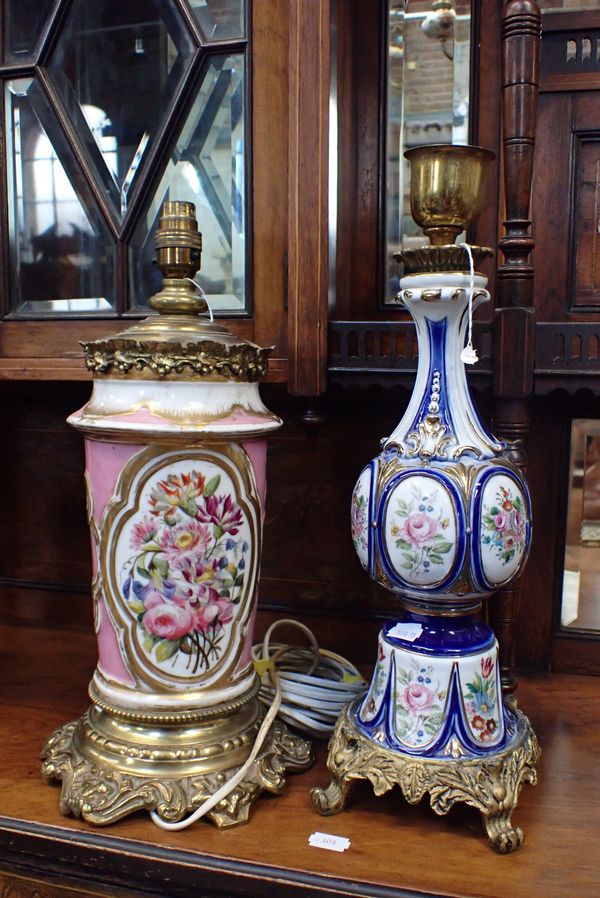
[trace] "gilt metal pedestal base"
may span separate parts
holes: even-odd
[[[439,815],[446,814],[455,803],[464,802],[479,810],[491,847],[499,853],[509,853],[522,846],[524,838],[523,830],[511,824],[511,814],[516,807],[522,783],[535,784],[537,778],[536,765],[541,753],[534,733],[527,717],[515,707],[510,708],[516,719],[514,738],[504,750],[479,759],[458,758],[460,744],[449,744],[447,759],[418,757],[384,748],[363,735],[355,725],[355,714],[362,698],[351,705],[341,717],[329,745],[328,766],[333,778],[327,788],[313,788],[311,795],[315,807],[322,815],[332,815],[341,811],[345,806],[353,781],[365,779],[371,782],[375,795],[380,796],[397,785],[401,788],[404,798],[411,804],[417,804],[428,792],[432,809]]]
[[[175,822],[194,810],[236,773],[249,755],[263,715],[262,706],[254,699],[233,715],[202,722],[170,725],[120,719],[93,705],[82,717],[59,728],[47,740],[42,753],[42,772],[46,779],[63,781],[59,808],[63,814],[74,814],[95,825],[110,824],[137,810],[155,810],[164,821]],[[207,814],[219,828],[246,822],[252,803],[264,790],[278,794],[285,785],[284,772],[307,769],[313,762],[311,743],[291,733],[283,723],[276,720],[259,754],[242,782]]]

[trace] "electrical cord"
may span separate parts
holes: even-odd
[[[256,759],[277,715],[308,734],[322,738],[330,734],[343,707],[366,688],[367,684],[360,673],[349,661],[334,653],[320,648],[312,631],[302,623],[289,619],[282,619],[273,623],[266,632],[263,642],[252,647],[254,665],[261,680],[259,698],[268,709],[257,734],[255,743],[249,757],[235,774],[186,818],[176,822],[163,821],[156,810],[151,811],[151,819],[160,828],[169,831],[178,831],[187,828],[209,812],[233,791],[243,780]],[[270,641],[273,630],[283,625],[297,627],[309,638],[310,648],[304,649],[278,643],[271,646]]]
[[[324,738],[330,735],[344,706],[365,690],[368,685],[356,667],[346,659],[330,651],[320,648],[312,631],[300,622],[289,619],[281,619],[273,624],[266,633],[263,642],[252,647],[255,666],[261,678],[259,697],[268,707],[275,696],[274,684],[264,675],[275,667],[281,687],[282,697],[279,716],[294,727],[313,737]],[[310,648],[300,648],[278,643],[271,646],[270,641],[274,629],[284,625],[295,627],[306,635],[310,643]]]

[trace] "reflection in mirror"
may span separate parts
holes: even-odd
[[[189,0],[192,12],[201,28],[205,40],[210,41],[241,38],[244,36],[244,5],[243,0],[206,0]]]
[[[4,0],[1,7],[2,17],[2,32],[4,56],[4,61],[13,63],[29,61],[34,53],[47,16],[55,4],[55,0]]]
[[[600,631],[600,419],[576,419],[572,422],[569,488],[563,586],[561,608],[561,626],[570,629]]]
[[[22,315],[44,315],[58,312],[77,314],[110,311],[114,304],[114,244],[106,226],[84,184],[80,184],[78,193],[70,176],[75,169],[75,164],[44,93],[34,78],[22,78],[7,82],[5,95],[8,172],[8,206],[10,214],[11,294],[12,310]],[[101,110],[90,111],[90,115],[103,114]]]
[[[393,254],[403,248],[415,247],[429,243],[410,215],[409,192],[410,177],[408,161],[403,158],[404,150],[415,146],[439,143],[466,144],[469,138],[468,118],[469,108],[471,5],[469,0],[389,0],[388,34],[386,236],[386,285],[384,304],[395,305],[402,268],[393,258]]]
[[[195,280],[204,291],[213,311],[225,310],[242,312],[246,310],[245,289],[245,199],[244,176],[245,143],[244,124],[244,59],[241,53],[229,56],[213,55],[191,110],[173,149],[163,177],[143,216],[139,219],[131,244],[131,276],[130,293],[134,302],[144,304],[160,288],[161,276],[153,265],[154,251],[154,235],[162,202],[169,199],[195,202],[199,229],[203,236],[202,264]]]
[[[71,5],[49,60],[48,69],[80,138],[86,146],[100,179],[118,214],[124,215],[129,205],[131,191],[165,119],[172,107],[185,74],[191,62],[194,48],[183,21],[173,0],[129,0],[125,3],[112,0],[81,0]],[[108,160],[103,149],[103,140],[112,139],[114,152]],[[90,107],[103,110],[103,118],[89,116]]]

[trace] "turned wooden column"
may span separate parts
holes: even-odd
[[[536,0],[505,0],[502,21],[502,129],[505,208],[504,235],[498,243],[504,259],[497,272],[494,335],[494,433],[509,445],[513,459],[526,473],[527,463],[525,441],[529,427],[529,400],[533,391],[535,355],[535,312],[533,304],[534,271],[529,259],[535,242],[530,234],[530,202],[534,149],[541,23],[541,14]],[[510,693],[516,688],[515,665],[516,628],[520,595],[519,581],[515,587],[499,592],[490,604],[490,618],[499,640],[503,688]]]

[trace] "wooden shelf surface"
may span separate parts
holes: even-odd
[[[460,805],[444,817],[436,817],[425,800],[418,807],[408,807],[397,790],[377,800],[366,783],[356,784],[348,810],[328,819],[316,814],[309,799],[310,786],[328,783],[323,745],[316,766],[307,773],[289,777],[285,792],[279,797],[264,796],[255,806],[249,824],[221,832],[204,821],[179,834],[160,831],[142,814],[100,830],[58,812],[59,787],[45,784],[40,777],[39,752],[45,738],[55,727],[78,716],[86,707],[86,687],[96,659],[93,635],[79,629],[1,625],[0,636],[0,869],[72,884],[67,894],[146,894],[168,896],[356,895],[371,896],[440,895],[485,898],[585,898],[600,895],[600,872],[595,849],[600,819],[600,679],[563,675],[538,675],[521,680],[519,702],[531,719],[544,749],[538,786],[524,786],[514,819],[525,831],[525,847],[511,856],[496,856],[488,846],[476,811]],[[340,854],[308,846],[308,837],[316,829],[350,838],[351,848]]]

